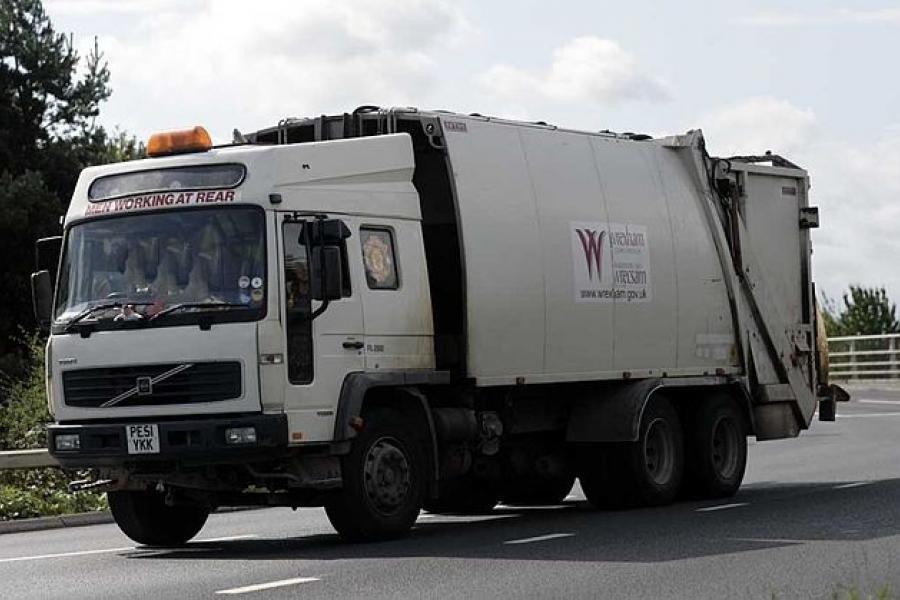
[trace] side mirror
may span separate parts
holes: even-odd
[[[49,271],[45,270],[34,272],[31,277],[33,310],[37,321],[42,330],[47,331],[51,322],[52,302],[53,296],[51,279]]]
[[[314,246],[312,250],[310,263],[311,267],[310,290],[312,299],[322,301],[338,300],[342,297],[343,281],[341,250],[339,246]]]
[[[350,237],[351,231],[342,220],[336,219],[323,219],[307,223],[305,226],[309,228],[309,236],[310,244],[314,246],[319,245],[339,244],[344,240]]]

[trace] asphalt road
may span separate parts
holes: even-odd
[[[348,545],[338,540],[321,509],[270,509],[213,515],[196,541],[181,549],[161,550],[136,547],[111,524],[0,536],[0,598],[146,598],[150,599],[239,597],[252,598],[465,598],[830,598],[851,587],[870,594],[887,587],[900,592],[900,392],[856,390],[853,402],[840,406],[837,423],[817,423],[798,439],[751,444],[747,478],[737,496],[724,502],[686,502],[662,508],[606,513],[590,509],[578,490],[560,507],[527,509],[499,508],[489,516],[460,518],[423,514],[409,539],[376,544]]]

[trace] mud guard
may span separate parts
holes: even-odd
[[[724,387],[735,383],[724,377],[712,376],[708,377],[653,378],[630,382],[621,382],[605,385],[581,396],[575,400],[566,431],[566,441],[577,443],[610,442],[633,442],[639,440],[641,420],[647,403],[654,393],[661,389],[674,389],[688,387]]]
[[[654,378],[616,385],[598,396],[582,397],[575,401],[566,432],[566,442],[629,442],[638,440],[640,421],[644,407],[651,394],[662,386],[662,379]]]
[[[345,377],[340,394],[334,427],[334,443],[347,442],[349,449],[349,440],[357,436],[357,432],[350,424],[352,418],[361,416],[365,395],[371,388],[386,387],[394,388],[421,407],[428,429],[428,436],[431,452],[432,479],[429,483],[430,494],[435,497],[437,493],[436,485],[440,478],[438,441],[433,416],[426,397],[414,386],[444,384],[450,381],[450,372],[438,371],[400,371],[376,373],[350,373]]]
[[[378,387],[391,387],[396,388],[423,385],[447,384],[450,380],[450,372],[438,371],[395,371],[393,372],[365,373],[361,372],[350,373],[345,377],[340,394],[335,419],[333,441],[338,442],[353,439],[357,433],[350,424],[351,419],[360,416],[362,411],[364,398],[370,389]]]
[[[819,421],[826,422],[833,422],[836,418],[836,407],[838,402],[846,402],[850,400],[850,394],[837,384],[821,385],[818,392],[819,400]]]

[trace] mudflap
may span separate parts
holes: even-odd
[[[848,392],[839,386],[834,384],[820,386],[818,391],[819,403],[819,421],[826,422],[833,422],[836,418],[836,407],[838,402],[846,402],[850,400],[850,396]]]

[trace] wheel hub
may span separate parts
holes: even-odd
[[[409,461],[402,447],[396,439],[384,437],[379,439],[371,445],[365,457],[364,476],[366,494],[376,509],[384,514],[390,514],[396,512],[406,499],[410,488],[410,474]]]
[[[738,467],[738,446],[741,442],[740,434],[737,425],[731,418],[721,418],[714,424],[711,442],[712,463],[718,475],[724,479],[732,478]]]
[[[650,423],[646,433],[643,447],[645,467],[650,478],[653,482],[659,485],[666,485],[674,474],[675,460],[674,456],[675,450],[673,436],[667,423],[661,419],[657,419]]]

